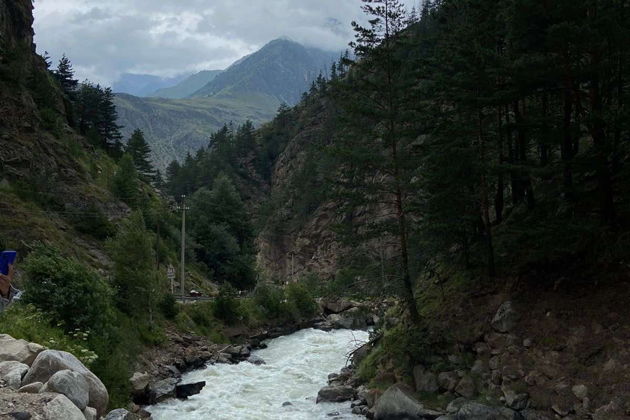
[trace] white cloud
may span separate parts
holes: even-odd
[[[332,50],[343,50],[352,38],[350,21],[363,19],[359,0],[75,0],[35,0],[35,22],[36,40],[39,52],[48,51],[56,61],[64,52],[71,58],[78,76],[109,85],[122,73],[129,72],[169,76],[190,71],[224,68],[239,58],[254,51],[275,38],[285,36],[307,45]],[[416,0],[406,0],[410,5]]]

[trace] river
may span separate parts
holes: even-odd
[[[368,333],[364,331],[338,330],[327,332],[314,329],[306,329],[267,342],[268,347],[251,353],[264,359],[266,364],[256,365],[246,362],[234,365],[216,364],[184,375],[182,383],[206,381],[206,385],[201,392],[185,401],[170,400],[148,408],[154,419],[163,420],[186,419],[238,420],[257,419],[349,419],[362,417],[351,414],[350,403],[315,403],[318,390],[327,384],[328,373],[337,372],[345,366],[348,354],[368,340]]]

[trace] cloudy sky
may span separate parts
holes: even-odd
[[[363,19],[359,0],[34,0],[36,41],[39,52],[48,51],[55,63],[64,51],[70,58],[79,78],[107,84],[114,82],[121,73],[142,73],[167,76],[206,69],[223,69],[239,58],[258,49],[270,40],[284,36],[307,45],[333,50],[344,49],[353,36],[350,21]],[[409,6],[417,0],[404,0]]]

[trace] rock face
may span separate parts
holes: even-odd
[[[199,394],[204,387],[205,387],[206,383],[205,381],[201,381],[201,382],[186,384],[177,385],[175,389],[176,397],[180,399],[186,399],[191,396]]]
[[[47,383],[56,372],[67,370],[78,373],[84,378],[88,386],[89,401],[88,405],[96,409],[99,416],[104,414],[109,402],[109,396],[107,390],[101,381],[80,362],[76,357],[69,353],[61,351],[51,350],[45,350],[38,355],[23,380],[21,385],[27,385],[36,382]]]
[[[24,340],[18,340],[6,334],[0,334],[0,362],[9,361],[16,361],[27,365],[31,365],[39,353],[43,351],[44,347],[34,343],[30,343]]]
[[[421,403],[416,400],[402,387],[398,385],[393,385],[385,391],[385,392],[377,401],[375,407],[375,420],[411,419],[435,419],[441,416],[443,413],[425,408]]]
[[[42,390],[44,392],[54,392],[65,395],[69,399],[82,411],[88,406],[89,396],[89,390],[87,381],[81,373],[76,372],[69,370],[63,370],[55,373],[44,386]]]
[[[175,378],[167,378],[160,381],[153,383],[149,384],[148,389],[148,404],[155,404],[165,400],[169,398],[174,398],[176,394],[176,386],[179,380]]]
[[[351,400],[356,396],[356,391],[352,387],[343,385],[339,385],[337,386],[328,386],[321,389],[318,393],[317,399],[316,403],[325,402],[342,402]]]

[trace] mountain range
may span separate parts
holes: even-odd
[[[270,42],[256,52],[242,58],[223,71],[205,71],[180,79],[168,86],[164,86],[142,97],[125,93],[117,93],[115,102],[119,113],[119,124],[123,126],[123,135],[128,138],[136,128],[142,129],[153,151],[153,160],[156,167],[162,169],[175,158],[182,159],[189,152],[193,152],[207,143],[210,134],[229,122],[237,124],[250,120],[256,125],[269,121],[282,103],[294,105],[320,73],[326,74],[331,65],[339,56],[339,52],[331,52],[307,47],[282,37]]]

